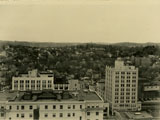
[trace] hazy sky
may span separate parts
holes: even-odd
[[[13,3],[12,0],[8,0],[9,2],[2,0],[0,0],[0,40],[5,40],[28,41],[36,41],[69,42],[106,42],[110,43],[121,42],[160,42],[160,0],[52,0],[52,2],[48,0],[15,0]]]

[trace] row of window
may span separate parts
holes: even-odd
[[[75,113],[71,113],[73,114],[69,113],[68,112],[67,117],[75,117]],[[57,115],[58,114],[54,113],[53,112],[52,117],[57,117]],[[64,117],[63,113],[59,113],[59,117]],[[45,113],[44,116],[46,119],[48,117],[48,113]]]
[[[132,94],[128,92],[126,94],[123,92],[121,92],[120,95],[136,95],[136,93],[134,91]],[[119,95],[119,92],[115,92],[115,95]]]
[[[131,100],[125,100],[127,101],[122,100],[118,101],[120,100],[115,100],[115,103],[126,103],[124,102],[129,103],[135,103],[135,101],[134,100],[130,101]]]
[[[26,84],[29,84],[30,82],[30,80],[25,80],[20,80],[20,82],[21,84],[25,82],[23,81],[25,81]],[[41,80],[37,80],[37,83],[40,84],[41,82],[42,81],[42,83],[47,83],[46,80]],[[32,85],[33,83],[34,85],[36,81],[35,80],[31,80]],[[14,80],[14,83],[17,84],[19,80]],[[52,82],[52,80],[47,80],[50,85]]]
[[[19,106],[17,106],[17,110],[24,110],[25,108],[25,106],[23,105]],[[33,108],[32,104],[31,106],[30,104],[29,109],[32,110]],[[12,108],[11,104],[9,107],[10,111]]]
[[[68,112],[67,117],[75,117],[75,113],[71,113],[73,114],[69,113]],[[64,117],[63,113],[59,113],[59,117]],[[44,116],[46,119],[48,117],[48,113],[45,113]],[[57,116],[55,112],[54,114],[53,112],[52,117],[56,117]],[[89,112],[87,112],[87,116],[90,116],[92,114]],[[96,112],[96,116],[100,115],[99,114],[99,112]]]
[[[116,74],[125,74],[130,75],[131,74],[136,75],[136,72],[116,72]]]
[[[136,87],[136,84],[131,84],[133,85],[128,84],[124,85],[126,84],[115,84],[115,87],[119,87],[119,86],[123,87],[127,86],[125,87],[132,87],[130,86],[135,87]]]
[[[127,91],[137,91],[135,90],[137,89],[133,88],[130,90],[130,88],[126,88],[126,92]],[[118,89],[120,88],[115,88],[115,91],[121,91],[119,90],[124,91],[125,91],[125,89],[124,88]]]
[[[17,106],[17,110],[21,110],[19,109],[24,110],[25,108],[25,106],[23,105],[21,106]],[[70,106],[72,105],[68,105],[68,109],[75,109],[76,106],[74,105]],[[32,104],[31,106],[30,104],[29,109],[32,110],[33,108]],[[59,109],[63,109],[63,105],[61,105],[60,104]],[[48,105],[45,105],[44,108],[47,109],[48,109]],[[53,105],[52,108],[55,109],[56,109],[56,105]],[[12,108],[12,106],[9,106],[10,111]],[[82,109],[82,105],[78,106],[81,108],[79,109]]]
[[[19,114],[16,115],[17,118],[22,117],[20,118],[25,118],[25,114],[23,113]],[[32,118],[33,117],[32,112],[30,115],[29,113],[29,118]]]
[[[115,78],[115,83],[119,83],[121,80],[121,83],[125,83],[125,79],[120,79],[122,80],[116,79]],[[127,78],[126,82],[129,83],[132,81],[132,83],[136,83],[136,80],[135,79],[129,80]]]
[[[124,99],[124,96],[121,96],[120,99]],[[135,99],[135,96],[132,96],[131,98],[133,99]],[[119,99],[120,98],[116,96],[115,99]],[[125,97],[127,98],[125,99],[130,99],[130,98],[131,97]]]
[[[136,79],[136,76],[128,76],[124,77],[126,76],[123,76],[119,77],[121,76],[117,76],[114,78],[119,78],[126,79],[124,78],[131,79],[129,78]]]
[[[75,109],[76,106],[74,105],[70,106],[72,105],[68,105],[68,107],[66,108],[71,109]],[[63,109],[63,105],[59,105],[59,109]],[[48,109],[48,105],[46,105],[45,104],[44,109]],[[55,109],[57,108],[56,105],[53,105],[52,108]],[[79,108],[82,109],[82,105],[80,105]]]

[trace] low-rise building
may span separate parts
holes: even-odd
[[[63,82],[56,82],[56,80],[54,80],[54,77],[53,72],[46,72],[40,73],[36,70],[31,70],[33,71],[28,71],[28,74],[20,74],[17,76],[12,77],[12,90],[22,91],[33,90],[42,90],[46,89],[61,90],[80,90],[80,85],[79,80],[72,79],[67,81],[66,79],[64,83],[63,81],[65,80],[59,80]],[[58,79],[57,81],[59,81]]]
[[[36,70],[28,71],[28,74],[21,74],[18,76],[16,76],[12,77],[12,90],[19,90],[23,91],[30,90],[39,90],[48,89],[52,89],[54,88],[53,84],[54,82],[54,78],[53,73],[37,73],[39,72],[35,69]]]
[[[148,83],[144,84],[143,89],[143,98],[146,99],[151,99],[160,98],[160,82],[158,81],[156,81],[152,83]]]
[[[109,104],[104,102],[95,92],[87,91],[71,91],[41,90],[43,91],[17,92],[15,91],[11,93],[6,92],[2,93],[0,93],[1,98],[0,99],[0,120],[45,120],[52,120],[50,119],[59,120],[102,120],[106,118],[109,114]]]

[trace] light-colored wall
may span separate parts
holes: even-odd
[[[144,86],[144,91],[159,91],[160,90],[160,86],[156,85],[154,86]]]
[[[108,107],[110,105],[106,106],[103,101],[99,100],[100,101],[95,100],[97,101],[91,100],[93,101],[61,101],[37,102],[6,102],[2,104],[1,102],[0,106],[5,104],[4,109],[5,107],[5,115],[2,119],[0,116],[0,119],[6,120],[10,120],[8,119],[11,118],[11,120],[23,120],[21,119],[28,120],[33,120],[33,116],[31,118],[30,115],[31,114],[33,115],[33,110],[39,108],[39,113],[40,115],[39,120],[52,120],[50,119],[59,120],[80,120],[80,115],[82,118],[82,120],[89,120],[87,119],[93,120],[97,120],[95,119],[102,120],[103,118],[103,111],[104,107]],[[63,117],[60,118],[58,114],[63,113]],[[21,110],[21,106],[24,105],[24,110]],[[28,108],[31,104],[33,107],[33,109]],[[48,105],[48,109],[45,109],[45,105]],[[53,105],[56,105],[56,109],[53,109]],[[60,105],[63,105],[63,109],[60,109]],[[44,116],[47,112],[48,116],[47,118]],[[21,118],[21,114],[24,114],[24,118]],[[87,112],[90,112],[90,115],[88,116],[87,117]],[[57,114],[56,115],[56,117],[53,117],[53,113]],[[66,116],[68,115],[69,112],[71,115],[70,117]],[[72,106],[70,107],[72,108],[68,109],[68,105]],[[12,106],[12,109],[9,109],[9,106]],[[99,115],[96,115],[96,112],[99,112]],[[19,110],[17,110],[17,106],[19,106]],[[87,109],[88,106],[90,106],[90,109]],[[73,110],[73,105],[75,105],[75,107]],[[81,110],[80,105],[82,105],[82,109]],[[17,119],[17,114],[19,114],[19,116]],[[75,113],[75,116],[73,116],[73,113]],[[94,106],[94,108],[91,107]],[[98,106],[98,108],[95,107]]]

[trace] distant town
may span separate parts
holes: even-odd
[[[82,43],[84,44],[76,43],[66,44],[42,43],[8,42],[0,42],[0,67],[0,120],[18,120],[16,119],[25,120],[104,120],[160,120],[160,45],[151,43],[144,44],[132,43],[103,44],[89,43]]]

